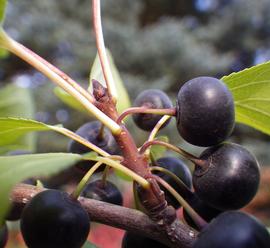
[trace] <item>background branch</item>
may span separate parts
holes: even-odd
[[[154,222],[146,215],[140,211],[128,208],[122,207],[99,201],[91,199],[80,197],[79,200],[88,213],[90,217],[91,221],[93,221],[134,232],[135,232],[141,235],[147,236],[173,248],[191,248],[197,234],[196,232],[177,220],[174,224],[176,229],[176,242],[172,243],[169,239],[166,232],[163,231],[161,227]],[[34,195],[43,190],[34,186],[23,184],[18,184],[13,190],[11,194],[11,199],[15,205],[22,209],[22,208]]]

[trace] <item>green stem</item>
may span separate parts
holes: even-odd
[[[150,186],[149,182],[145,179],[134,172],[118,162],[115,161],[109,158],[103,157],[94,157],[96,158],[91,157],[90,160],[101,162],[122,172],[133,179],[135,181],[140,184],[143,188],[149,188]],[[85,158],[87,161],[87,156]]]
[[[179,185],[182,190],[183,188],[183,191],[188,192],[191,194],[192,194],[192,193],[188,187],[184,184],[182,180],[173,173],[170,171],[162,167],[156,166],[151,166],[150,169],[152,171],[159,171],[163,173],[168,175],[169,176]]]
[[[96,39],[96,44],[102,68],[103,73],[106,83],[109,94],[111,95],[115,103],[116,103],[117,97],[117,92],[116,87],[113,76],[111,70],[108,58],[107,57],[106,50],[104,42],[102,27],[101,20],[101,15],[100,0],[92,0],[93,23]]]
[[[79,102],[93,115],[111,130],[113,134],[119,134],[121,131],[121,127],[115,122],[101,111],[93,104],[91,103],[91,99],[84,94],[81,93],[78,89],[78,84],[75,82],[72,84],[69,77],[68,79],[66,75],[59,75],[59,69],[57,73],[50,64],[32,51],[25,47],[21,44],[17,42],[10,37],[2,30],[0,32],[0,46],[8,50],[28,63],[48,77],[51,80],[64,90],[75,98]]]
[[[104,170],[102,176],[102,180],[101,178],[102,182],[103,187],[105,187],[107,178],[109,173],[110,166],[107,165]]]
[[[172,117],[168,115],[164,115],[158,122],[153,129],[150,134],[147,141],[149,142],[150,141],[154,140],[157,134],[160,129],[164,124],[167,121]],[[148,159],[150,155],[150,148],[149,148],[145,151],[145,155]]]
[[[53,130],[62,134],[84,145],[92,150],[105,157],[110,156],[110,154],[100,148],[92,143],[73,132],[65,128],[58,126],[50,126]]]
[[[207,222],[200,216],[198,214],[188,203],[181,195],[177,193],[173,187],[172,187],[165,181],[161,178],[157,176],[153,175],[154,178],[165,188],[166,188],[183,207],[187,212],[197,226],[201,229],[207,225]]]
[[[76,188],[71,195],[72,198],[74,199],[78,199],[78,198],[83,190],[90,179],[90,178],[95,171],[97,170],[100,165],[102,165],[102,162],[98,162],[92,167],[91,168],[88,172],[87,172],[79,183]]]

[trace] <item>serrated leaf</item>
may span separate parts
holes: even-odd
[[[231,75],[225,76],[220,80],[224,81],[227,84],[233,95],[235,103],[236,113],[236,121],[248,125],[257,129],[267,134],[270,134],[270,60],[269,62],[263,63],[236,73],[232,73]]]
[[[72,96],[66,92],[61,88],[59,87],[55,87],[54,90],[54,94],[64,103],[70,107],[81,112],[86,113],[86,111],[82,104],[81,104]]]
[[[0,157],[0,180],[1,184],[0,191],[0,223],[2,222],[7,211],[9,206],[9,195],[12,188],[18,183],[28,178],[36,176],[49,176],[54,174],[73,165],[77,162],[83,158],[79,154],[61,153],[51,153],[47,154],[43,154],[33,154],[13,156],[4,156]]]
[[[99,248],[97,246],[93,244],[88,241],[86,241],[86,242],[83,246],[82,248]]]
[[[116,87],[118,97],[117,102],[117,109],[120,113],[125,110],[125,109],[130,107],[130,101],[128,93],[117,69],[112,56],[109,50],[107,48],[106,50],[107,56],[109,61],[111,70],[112,70],[112,74]],[[91,70],[90,74],[89,91],[92,92],[92,79],[94,79],[98,81],[104,86],[106,86],[105,80],[102,71],[102,69],[100,61],[98,54],[97,54],[93,64]]]
[[[32,95],[29,89],[19,87],[13,84],[10,84],[0,89],[0,117],[14,116],[18,117],[27,118],[33,118],[34,114],[34,105]],[[0,153],[6,152],[15,149],[34,150],[36,138],[36,135],[32,133],[17,140],[15,145],[15,143],[6,144],[8,145],[4,149],[0,149]]]
[[[47,125],[43,123],[36,121],[27,119],[17,118],[10,118],[6,117],[8,118],[0,118],[0,152],[7,152],[8,148],[10,150],[21,149],[20,142],[22,137],[30,132],[37,131],[44,131],[53,130],[53,126]]]
[[[2,27],[4,21],[6,8],[7,4],[7,0],[0,0],[0,23]]]
[[[164,154],[166,151],[166,147],[158,145],[154,145],[152,146],[151,147],[150,151],[151,157],[155,160],[156,160],[164,156]],[[157,140],[161,140],[159,141],[167,142],[168,144],[169,140],[167,136],[160,136],[155,139]]]

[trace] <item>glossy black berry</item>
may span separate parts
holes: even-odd
[[[185,199],[189,204],[195,211],[195,212],[199,214],[199,216],[203,218],[205,221],[209,222],[214,218],[218,216],[218,215],[222,213],[222,211],[214,208],[208,205],[204,202],[198,198],[196,194],[193,194],[192,197],[188,197],[188,199]],[[183,212],[183,216],[188,225],[196,229],[200,229],[201,228],[197,226],[192,219],[188,214],[184,208]]]
[[[220,215],[215,219],[207,226],[203,230],[198,236],[193,248],[258,248],[270,248],[270,237],[268,232],[266,228],[256,219],[250,215],[241,212],[235,211],[228,211]]]
[[[140,235],[128,232],[126,232],[122,240],[122,248],[168,248],[167,246],[154,240],[148,238]]]
[[[186,141],[194,145],[201,146],[210,146],[219,144],[228,138],[233,131],[235,119],[234,104],[232,95],[224,83],[217,79],[210,77],[198,77],[186,82],[180,89],[178,94],[176,107],[177,111],[177,127],[180,134]]]
[[[168,170],[174,174],[190,189],[191,189],[192,183],[192,176],[190,171],[186,164],[180,159],[179,158],[171,157],[164,157],[155,161],[154,165],[164,168]],[[185,197],[185,192],[181,186],[170,176],[160,171],[153,171],[155,172],[152,172],[160,177],[173,187],[178,193],[182,195],[182,197]],[[175,208],[179,208],[180,206],[177,200],[163,187],[160,188],[165,192],[165,193],[168,204],[174,206]]]
[[[101,180],[97,180],[90,183],[89,183],[82,193],[82,196],[89,198],[106,202],[118,205],[122,205],[123,204],[123,200],[121,192],[118,189],[114,184],[108,181],[107,180],[104,184]]]
[[[67,193],[55,190],[48,190],[37,194],[25,207],[22,214],[21,223],[21,231],[26,244],[30,248],[80,248],[86,240],[90,229],[90,224],[88,214],[82,207],[78,201],[71,199]]]
[[[1,226],[0,229],[0,248],[4,248],[7,242],[8,238],[8,229],[6,224],[5,224]]]
[[[204,162],[204,166],[202,167],[198,165],[195,166],[195,170],[193,174],[193,183],[195,191],[200,199],[215,208],[222,210],[239,209],[249,203],[256,193],[259,185],[260,177],[259,165],[255,157],[247,150],[241,146],[233,143],[224,143],[217,146],[206,149],[200,157]]]
[[[141,107],[143,106],[154,109],[163,109],[172,108],[173,106],[171,101],[169,98],[163,91],[155,89],[150,89],[142,92],[138,95],[134,101],[133,107]],[[147,131],[151,131],[157,123],[161,118],[162,117],[161,115],[149,114],[133,114],[133,119],[137,126],[143,130]],[[162,126],[164,127],[170,122],[168,121]]]
[[[98,121],[93,121],[85,124],[80,127],[76,132],[77,135],[79,135],[90,142],[102,149],[111,154],[117,154],[119,150],[116,142],[113,136],[110,131],[106,127],[102,128],[102,124]],[[91,152],[91,150],[85,146],[73,140],[71,140],[68,146],[68,152],[82,154],[86,153]],[[80,169],[84,171],[88,171],[95,163],[96,162],[88,161],[81,161],[83,162],[79,162],[76,166]],[[102,166],[96,171],[102,171],[105,167],[106,166]]]

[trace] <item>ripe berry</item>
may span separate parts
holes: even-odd
[[[204,202],[198,198],[196,194],[194,193],[192,196],[185,200],[189,203],[189,204],[205,221],[209,222],[214,218],[218,216],[218,215],[222,213],[222,211],[209,206]],[[184,208],[183,212],[183,216],[188,225],[196,229],[198,229],[197,225],[196,225],[192,219],[188,214]]]
[[[116,186],[112,183],[108,181],[105,182],[105,184],[100,180],[96,180],[96,181],[89,183],[85,189],[82,193],[83,198],[84,197],[102,201],[114,204],[119,205],[121,206],[123,203],[123,199],[121,193]]]
[[[93,121],[85,124],[80,127],[76,132],[77,135],[79,135],[90,142],[102,149],[111,154],[117,154],[118,152],[118,147],[116,142],[113,136],[109,130],[105,127],[101,131],[102,125],[99,121]],[[68,151],[72,153],[84,154],[85,153],[91,152],[91,150],[85,146],[77,142],[78,141],[71,140],[68,146]],[[95,163],[96,162],[86,161],[81,161],[83,162],[79,162],[76,166],[80,169],[84,171],[88,171]],[[105,166],[101,166],[97,171],[101,171],[104,170]]]
[[[135,100],[133,105],[136,107],[141,107],[143,106],[154,109],[163,109],[172,108],[173,106],[171,101],[169,98],[163,91],[155,89],[150,89],[142,92],[137,96]],[[133,114],[133,119],[137,126],[143,130],[147,131],[151,131],[157,123],[161,118],[162,117],[161,115],[151,114]],[[168,121],[162,126],[164,127],[170,122]]]
[[[196,165],[193,175],[193,183],[195,191],[200,199],[215,208],[222,210],[238,209],[244,206],[253,198],[257,191],[260,179],[259,165],[258,164],[255,157],[246,149],[239,145],[231,143],[224,143],[217,146],[206,149],[201,155],[200,158],[204,162],[204,166]]]
[[[37,194],[25,207],[22,214],[21,223],[21,231],[26,244],[30,248],[80,248],[86,240],[90,229],[90,224],[88,214],[82,207],[78,201],[71,199],[67,193],[55,190],[48,190]]]
[[[228,211],[220,215],[215,219],[207,226],[203,230],[198,236],[198,238],[195,242],[193,248],[254,248],[269,248],[270,242],[270,236],[266,228],[256,219],[248,214],[236,211]]]
[[[157,160],[154,165],[164,168],[175,174],[189,189],[191,189],[192,181],[192,177],[191,173],[189,169],[183,161],[178,158],[172,157],[164,157]],[[183,187],[179,186],[173,178],[163,172],[159,171],[154,171],[153,173],[157,175],[167,182],[169,184],[178,192],[184,197],[185,192],[183,192]],[[163,187],[161,187],[161,188],[165,193],[168,204],[174,206],[174,208],[179,208],[180,206],[178,201]]]
[[[235,117],[234,108],[234,103],[231,92],[228,89],[220,80],[209,77],[197,77],[185,83],[180,89],[178,94],[176,107],[177,111],[177,127],[180,134],[186,141],[194,145],[201,146],[209,146],[216,145],[227,139],[233,131]]]
[[[163,244],[149,238],[132,233],[128,232],[126,232],[122,240],[122,248],[161,248],[167,248],[167,246]]]
[[[0,229],[0,248],[4,248],[7,242],[8,238],[8,229],[6,224],[5,224],[1,226]]]

